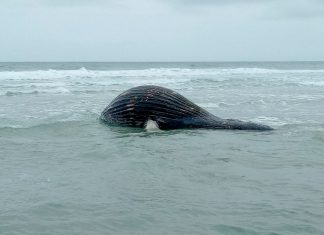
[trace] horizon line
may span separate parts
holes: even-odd
[[[105,60],[99,61],[94,60],[92,61],[67,61],[61,60],[63,61],[54,60],[50,60],[48,61],[0,61],[0,63],[268,63],[289,62],[324,62],[324,60],[241,60],[243,61],[235,60],[214,61],[179,61],[149,61],[103,61]]]

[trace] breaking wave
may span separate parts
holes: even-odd
[[[0,80],[31,80],[35,79],[48,80],[55,78],[65,78],[67,79],[75,77],[83,78],[104,77],[152,77],[183,76],[205,76],[222,75],[245,74],[285,74],[289,73],[298,74],[307,74],[309,73],[324,74],[324,70],[320,69],[314,70],[283,70],[275,69],[253,68],[212,68],[208,69],[204,68],[199,69],[181,68],[161,68],[139,69],[134,70],[130,69],[124,70],[90,70],[83,67],[76,70],[55,70],[51,69],[47,70],[23,71],[4,71],[0,72]]]
[[[90,70],[83,67],[75,70],[55,70],[51,69],[47,70],[21,71],[0,71],[0,95],[10,96],[30,94],[57,93],[55,94],[75,92],[100,92],[120,85],[129,87],[147,84],[153,84],[165,86],[169,86],[172,88],[195,87],[201,83],[212,83],[218,86],[260,86],[264,85],[276,86],[280,85],[305,86],[324,86],[323,78],[324,74],[324,69],[312,70],[287,70],[256,68],[161,68],[139,69],[111,70]]]

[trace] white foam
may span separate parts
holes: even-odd
[[[310,86],[324,86],[324,81],[303,81],[305,82],[300,82],[300,84]]]
[[[289,118],[282,119],[277,117],[269,116],[260,116],[253,119],[251,119],[251,121],[259,123],[263,123],[268,125],[279,126],[290,124],[301,124],[302,122],[300,120]]]
[[[99,77],[103,78],[110,77],[154,77],[166,77],[175,76],[180,77],[185,76],[194,76],[192,77],[201,76],[226,75],[239,74],[279,74],[294,73],[298,74],[305,73],[324,73],[324,70],[281,70],[275,69],[253,68],[201,68],[197,69],[181,68],[152,68],[148,69],[126,70],[89,70],[82,67],[82,68],[75,70],[55,70],[51,69],[47,70],[25,71],[0,71],[0,80],[49,80],[57,78],[63,78],[67,79],[75,77],[82,78],[88,78]]]
[[[28,94],[43,93],[66,93],[70,91],[81,91],[88,90],[91,85],[91,91],[101,91],[108,87],[120,85],[130,87],[147,84],[154,84],[164,86],[183,88],[183,86],[194,82],[185,88],[190,90],[190,86],[195,86],[197,82],[200,83],[204,81],[228,85],[228,80],[245,80],[240,84],[250,84],[245,81],[251,81],[255,83],[270,85],[275,84],[280,85],[288,83],[304,86],[324,86],[323,78],[324,76],[324,70],[286,70],[255,68],[159,68],[124,70],[89,70],[83,67],[75,70],[54,70],[16,71],[0,71],[0,95]],[[262,83],[258,82],[262,79]]]
[[[213,103],[210,102],[206,103],[198,103],[199,106],[207,108],[219,108],[220,107],[220,103]]]

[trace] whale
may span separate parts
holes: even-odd
[[[197,128],[210,129],[244,130],[259,131],[267,131],[274,130],[270,126],[253,122],[234,119],[225,119],[218,117],[192,102],[180,94],[170,89],[164,87],[152,85],[145,85],[141,86],[138,86],[125,91],[112,100],[110,104],[103,110],[100,116],[101,120],[109,124],[132,127],[145,128],[148,126],[154,126],[161,130],[184,129],[193,129]]]

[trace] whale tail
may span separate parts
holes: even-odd
[[[273,128],[267,125],[251,122],[247,122],[239,120],[233,119],[223,119],[220,123],[218,119],[215,127],[216,129],[220,128],[225,129],[244,130],[250,130],[267,131],[274,130]],[[219,127],[220,126],[222,127]]]

